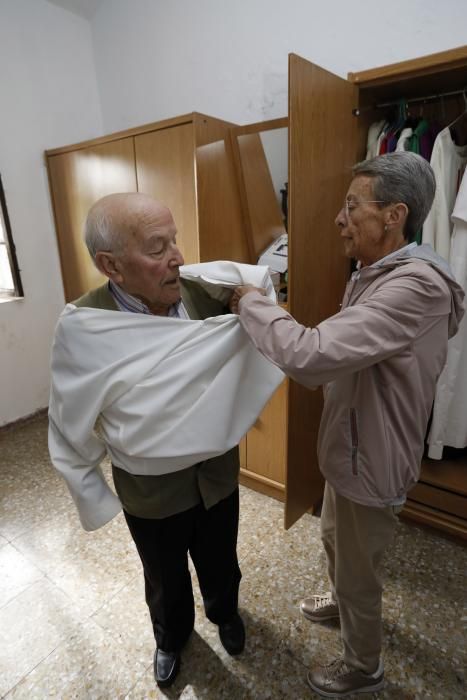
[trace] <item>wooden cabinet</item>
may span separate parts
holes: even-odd
[[[193,113],[81,143],[47,151],[46,155],[66,301],[70,301],[103,282],[103,278],[94,267],[83,242],[83,227],[86,215],[93,203],[103,196],[115,192],[144,192],[164,202],[171,208],[178,231],[178,243],[187,263],[219,259],[250,262],[250,250],[243,224],[238,188],[230,149],[229,130],[233,125],[198,113]]]
[[[437,115],[446,125],[461,112],[463,103],[461,92],[467,85],[467,46],[449,51],[349,75],[347,81],[295,55],[289,56],[289,112],[287,121],[289,129],[289,311],[299,321],[311,327],[337,311],[349,272],[348,262],[343,258],[334,220],[341,207],[351,176],[351,165],[365,158],[368,128],[371,123],[385,116],[388,103],[403,99],[409,102],[419,98],[425,115],[430,116],[435,108],[432,98],[443,93],[442,108]],[[245,483],[285,499],[285,521],[288,528],[307,510],[315,507],[322,497],[323,481],[318,468],[316,453],[317,434],[322,408],[322,392],[310,392],[291,381],[272,401],[280,402],[260,422],[261,429],[253,439],[254,429],[247,435],[246,468],[242,472]],[[467,539],[467,459],[455,464],[424,462],[419,483],[409,495],[404,516]],[[283,437],[285,471],[274,471],[278,484],[270,484],[272,445],[281,430]],[[249,455],[249,440],[257,439],[261,456],[254,470]],[[262,124],[242,128],[245,132],[254,126],[261,132]],[[256,445],[251,451],[257,455]]]
[[[136,175],[134,165],[134,146],[132,138],[122,138],[117,140],[62,152],[47,157],[47,162],[63,281],[66,301],[72,301],[88,290],[102,284],[103,278],[93,264],[83,240],[83,228],[86,215],[93,203],[105,195],[115,192],[137,192]]]
[[[252,263],[281,229],[280,214],[268,208],[272,198],[257,137],[261,124],[237,128],[232,124],[194,113],[92,141],[46,152],[66,297],[70,301],[100,282],[81,241],[82,224],[89,206],[102,195],[115,191],[143,191],[165,201],[173,210],[186,263],[223,258]],[[334,222],[350,182],[352,165],[365,157],[368,125],[384,116],[386,102],[460,91],[467,85],[467,46],[451,51],[349,75],[347,81],[291,53],[289,60],[289,106],[287,118],[278,121],[278,126],[288,125],[288,214],[289,256],[288,309],[299,322],[311,327],[337,312],[350,271]],[[322,498],[323,482],[317,463],[317,437],[322,408],[322,393],[309,391],[289,380],[281,386],[241,445],[242,482],[285,500],[285,523],[288,528],[307,510],[315,508]],[[467,463],[442,471],[423,464],[421,482],[410,495],[405,515],[466,538],[467,534],[466,494]],[[458,96],[447,94],[442,102],[446,124],[459,112]],[[240,153],[238,136],[246,136]],[[424,107],[426,115],[431,110],[430,101]]]
[[[171,210],[178,229],[177,242],[184,256],[190,261],[199,261],[199,245],[197,213],[195,149],[195,133],[190,122],[173,127],[160,129],[139,135],[134,137],[136,173],[138,185],[138,191],[150,195],[166,204]]]
[[[357,90],[352,84],[295,55],[289,56],[289,111],[286,120],[234,128],[233,133],[239,135],[288,125],[288,231],[289,237],[288,310],[299,322],[312,327],[338,311],[349,272],[349,263],[344,257],[333,220],[341,207],[350,178],[351,167],[355,163],[357,126],[351,110],[355,107]],[[305,512],[316,507],[321,500],[324,484],[317,462],[317,437],[323,402],[321,390],[310,391],[292,381],[284,383],[246,438],[246,468],[241,471],[242,482],[285,501],[285,524],[288,528]],[[250,223],[247,227],[254,239],[252,248],[256,254],[268,244],[267,228],[255,225],[259,218],[250,215]],[[239,182],[245,186],[251,178],[252,162],[247,156],[241,164],[243,175]],[[250,191],[242,197],[252,209],[255,201]]]
[[[285,480],[287,441],[287,407],[288,381],[284,380],[244,439],[244,458],[241,462],[241,481],[244,485],[284,501],[285,491]]]
[[[361,160],[365,156],[366,138],[369,124],[385,115],[388,103],[404,99],[418,115],[422,109],[424,116],[436,118],[444,127],[456,118],[464,108],[462,92],[467,86],[467,46],[425,57],[349,75],[349,81],[358,88],[358,103],[359,115],[354,118],[358,123],[357,148],[357,159]],[[408,499],[403,515],[420,523],[432,526],[467,540],[467,458],[453,462],[428,460],[423,461],[419,482],[408,495]]]

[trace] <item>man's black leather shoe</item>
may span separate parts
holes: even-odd
[[[165,687],[169,687],[174,682],[180,667],[180,654],[177,652],[166,652],[160,649],[156,649],[154,657],[154,675],[157,685],[162,688]]]
[[[235,655],[239,654],[243,651],[245,644],[245,628],[242,619],[237,612],[228,622],[219,625],[219,635],[222,645],[230,655]]]

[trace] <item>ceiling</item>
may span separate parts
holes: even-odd
[[[102,4],[103,0],[47,0],[53,4],[59,6],[89,20],[93,17],[100,5]]]

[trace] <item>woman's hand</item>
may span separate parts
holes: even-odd
[[[256,287],[252,285],[243,285],[235,288],[229,303],[229,307],[232,313],[238,314],[238,307],[240,299],[246,294],[254,291],[266,296],[266,289]]]

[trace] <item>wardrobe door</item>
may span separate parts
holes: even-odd
[[[351,176],[350,169],[356,159],[357,125],[351,110],[358,106],[358,87],[291,53],[289,57],[289,212],[289,311],[299,322],[312,327],[324,319],[338,312],[349,270],[349,261],[344,258],[340,238],[334,220],[342,205]],[[288,450],[287,461],[285,527],[289,527],[306,511],[319,503],[323,490],[323,480],[319,471],[317,457],[317,438],[322,408],[322,390],[310,391],[290,380],[288,403]]]
[[[192,121],[183,124],[146,133],[135,137],[135,150],[138,190],[155,198],[166,204],[172,212],[178,232],[177,242],[187,264],[199,262],[199,249],[196,192],[194,131]]]
[[[83,240],[83,228],[86,216],[91,206],[103,196],[116,192],[136,192],[136,176],[134,162],[134,149],[133,138],[129,137],[94,146],[48,156],[47,162],[53,205],[65,296],[67,302],[72,301],[91,289],[100,285],[105,279],[96,269],[90,257]]]

